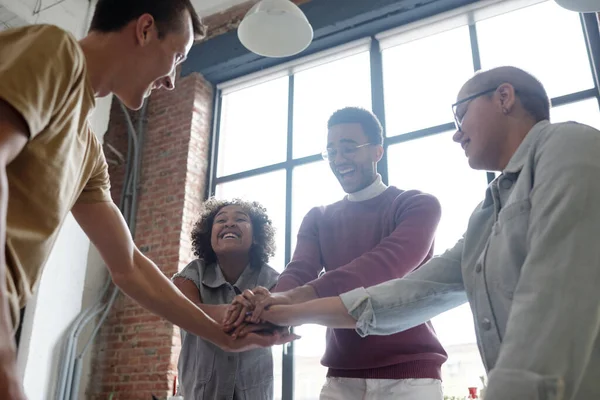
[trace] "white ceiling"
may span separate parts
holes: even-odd
[[[15,14],[7,8],[0,4],[0,31],[6,29],[22,26],[26,24],[26,22],[20,18]]]
[[[51,23],[60,26],[65,29],[69,30],[79,36],[85,28],[88,9],[89,0],[0,0],[0,30],[29,24],[42,23]]]
[[[248,0],[191,0],[202,19],[210,15],[218,13],[238,4],[246,2]]]
[[[22,26],[28,23],[34,23],[37,18],[31,17],[31,21],[26,20],[19,16],[32,16],[34,8],[41,3],[39,0],[0,0],[0,31],[8,28]],[[224,11],[236,5],[250,0],[191,0],[202,18]],[[75,8],[73,4],[86,3],[86,0],[69,0],[64,2],[57,0],[45,0],[41,2],[42,8],[48,7],[47,11],[52,10],[53,14],[63,13],[68,14],[70,8]],[[53,7],[53,5],[59,6],[61,7]]]

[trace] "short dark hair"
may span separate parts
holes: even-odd
[[[497,88],[504,83],[508,83],[512,85],[523,107],[534,119],[537,122],[550,119],[550,99],[542,83],[535,77],[531,74],[519,68],[511,66],[502,66],[488,70],[480,71],[473,76],[465,85],[473,90],[481,90]],[[491,92],[490,96],[494,95]]]
[[[220,200],[213,198],[209,198],[203,205],[198,219],[193,228],[191,236],[194,255],[199,258],[204,260],[207,265],[217,261],[216,256],[211,244],[211,233],[214,220],[219,211],[224,207],[232,205],[239,206],[247,213],[250,218],[253,230],[253,244],[250,250],[250,263],[251,267],[259,268],[266,264],[275,252],[275,230],[270,219],[267,214],[266,208],[256,201],[246,201],[241,199],[225,200]]]
[[[327,126],[329,130],[333,126],[341,124],[349,124],[356,123],[360,124],[370,143],[382,145],[383,143],[383,129],[381,124],[377,117],[371,112],[365,109],[357,107],[345,107],[334,112],[329,119]]]
[[[168,33],[177,32],[181,30],[181,24],[183,15],[187,11],[191,18],[195,38],[200,39],[206,36],[206,28],[202,23],[190,0],[98,0],[90,27],[90,31],[96,31],[106,33],[119,31],[132,21],[147,13],[151,15],[155,21],[160,39]]]

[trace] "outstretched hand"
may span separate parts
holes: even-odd
[[[289,328],[280,326],[262,320],[261,316],[265,310],[275,304],[289,304],[289,299],[281,294],[271,294],[268,289],[261,287],[257,287],[252,290],[246,290],[241,294],[235,297],[231,304],[227,308],[223,322],[223,330],[228,333],[233,340],[238,341],[258,341],[258,343],[267,343],[282,344],[299,338],[299,336],[290,333]]]
[[[297,334],[290,333],[288,329],[276,329],[272,331],[264,331],[261,333],[247,333],[244,337],[232,338],[229,344],[225,350],[231,352],[242,352],[255,349],[268,347],[285,344],[300,338]]]
[[[248,313],[254,310],[255,304],[259,302],[264,298],[271,295],[268,289],[259,286],[252,290],[246,290],[241,294],[236,296],[227,309],[223,322],[224,331],[230,331],[239,326],[246,320]]]
[[[265,312],[273,306],[278,305],[291,305],[292,303],[291,299],[283,293],[276,293],[274,294],[268,293],[268,296],[263,296],[254,303],[254,307],[251,314],[250,313],[248,321],[254,323],[265,322],[265,319],[263,317]]]
[[[291,303],[290,299],[284,294],[271,294],[268,289],[262,287],[258,287],[252,290],[246,290],[240,295],[236,296],[226,312],[226,316],[223,322],[224,331],[231,331],[237,328],[245,322],[257,324],[263,322],[261,317],[263,312],[273,305],[286,305]]]
[[[271,334],[274,332],[278,332],[283,335],[291,333],[288,327],[279,326],[271,323],[258,323],[244,322],[238,326],[228,333],[235,339],[244,337],[251,333],[264,334]]]

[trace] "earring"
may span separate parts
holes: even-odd
[[[508,114],[508,110],[505,108],[502,109],[504,115],[507,115]]]

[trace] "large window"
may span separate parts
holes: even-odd
[[[386,155],[379,166],[384,181],[403,189],[418,189],[435,195],[442,204],[442,217],[436,236],[435,253],[439,254],[456,242],[464,232],[471,211],[483,198],[486,187],[493,174],[470,169],[460,147],[450,140],[454,130],[451,106],[461,85],[476,71],[502,65],[514,65],[530,71],[543,82],[552,98],[551,118],[554,122],[574,120],[600,128],[600,104],[579,15],[562,9],[550,1],[520,7],[509,1],[483,9],[472,8],[462,14],[384,33],[368,40],[352,43],[340,49],[274,70],[272,76],[264,74],[221,85],[217,110],[211,192],[222,198],[243,197],[264,203],[277,229],[277,254],[269,264],[281,272],[293,253],[298,229],[304,216],[312,207],[340,200],[344,195],[337,181],[319,154],[325,145],[327,119],[332,112],[344,106],[359,106],[371,109],[381,118],[386,130]],[[325,345],[325,329],[315,326],[304,326],[297,329],[302,338],[285,349],[275,348],[276,399],[316,400],[327,370],[319,364]],[[443,367],[444,391],[447,396],[465,396],[468,386],[481,386],[480,377],[485,374],[475,342],[474,323],[468,304],[434,318],[433,324],[450,357]]]

